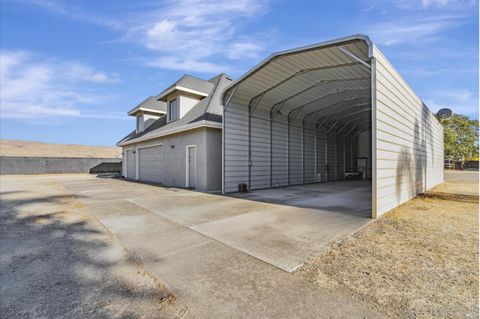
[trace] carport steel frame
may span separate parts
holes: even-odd
[[[290,50],[282,51],[271,55],[239,78],[225,89],[224,104],[224,113],[228,107],[239,85],[248,77],[267,65],[276,58],[296,53],[330,47],[337,47],[341,52],[355,61],[354,63],[348,63],[348,65],[359,65],[368,70],[370,74],[371,92],[370,97],[371,113],[369,121],[371,123],[372,165],[372,192],[371,196],[372,208],[372,212],[377,212],[376,201],[376,160],[377,156],[376,151],[376,97],[375,58],[372,53],[373,49],[373,45],[369,37],[362,35],[354,35],[347,37],[323,42]],[[251,183],[251,122],[252,114],[256,107],[267,92],[297,76],[306,72],[311,72],[310,68],[297,72],[265,90],[251,99],[248,104],[248,182],[249,188]],[[369,63],[367,63],[349,51],[342,47],[342,45],[355,40],[364,40],[368,47],[368,53]],[[224,165],[225,157],[225,116],[222,125],[222,193],[225,193],[225,169]],[[282,100],[270,108],[270,156],[272,156],[272,124],[277,112],[282,108]],[[354,132],[359,125],[355,125],[349,130],[346,136],[352,135],[354,139],[359,134]],[[287,119],[287,124],[288,136],[290,136],[290,116],[297,108],[290,110]],[[336,65],[330,66],[312,68],[316,70],[320,69],[341,67],[343,65]],[[305,91],[317,85],[323,85],[329,81],[320,81],[305,89]],[[270,183],[272,187],[272,158],[270,161]],[[290,165],[288,165],[288,185],[290,185]],[[287,137],[287,149],[290,149],[290,137]],[[338,120],[335,124],[328,129],[329,131],[337,124]],[[323,120],[322,125],[327,119],[328,117]],[[279,109],[274,109],[279,105]],[[302,125],[302,130],[306,126]],[[292,98],[292,95],[286,99]],[[304,146],[302,152],[305,152]],[[290,155],[287,160],[290,161]],[[348,124],[341,129],[343,130]]]

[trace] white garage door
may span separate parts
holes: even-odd
[[[135,161],[135,154],[133,149],[126,151],[126,168],[127,172],[126,173],[126,177],[132,179],[136,178],[135,167],[136,166]]]
[[[139,179],[145,181],[159,183],[163,183],[163,168],[162,170],[163,162],[163,146],[153,146],[151,147],[143,148],[139,149]]]

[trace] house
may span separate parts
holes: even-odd
[[[183,76],[157,96],[151,96],[127,113],[136,118],[136,129],[116,144],[123,149],[123,174],[126,178],[148,182],[159,183],[170,186],[193,188],[204,191],[221,190],[221,158],[222,138],[221,127],[223,107],[221,99],[224,88],[233,81],[225,74],[221,74],[209,80],[204,80],[188,75]]]

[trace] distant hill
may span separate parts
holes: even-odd
[[[100,158],[121,158],[121,148],[115,147],[91,146],[86,145],[64,144],[57,144],[40,142],[13,140],[0,140],[0,156],[22,156],[45,157],[77,157]]]

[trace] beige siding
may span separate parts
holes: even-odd
[[[375,211],[373,217],[377,217],[403,203],[417,195],[443,182],[443,129],[436,119],[406,82],[375,46],[373,52],[375,66],[374,99],[376,114],[376,130],[373,138],[376,145],[376,187]]]
[[[165,186],[186,187],[186,147],[192,145],[196,145],[196,157],[197,161],[196,172],[196,189],[204,191],[221,190],[221,131],[217,129],[199,128],[190,131],[174,134],[145,141],[126,146],[123,148],[124,155],[127,159],[126,169],[128,178],[134,178],[135,173],[139,178],[139,180],[160,182],[158,179],[152,180],[151,177],[145,178],[146,174],[142,174],[138,159],[142,149],[158,145],[163,145],[162,150],[163,155],[157,154],[157,157],[163,158],[160,165],[161,175],[161,181]],[[129,155],[128,149],[135,150],[135,155]],[[136,159],[136,168],[134,165]]]

